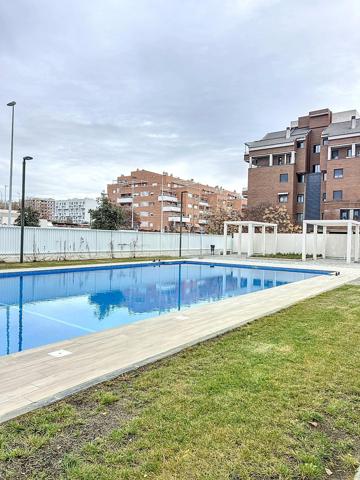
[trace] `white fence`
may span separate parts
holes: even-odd
[[[83,229],[25,227],[24,255],[26,260],[93,258],[156,256],[160,255],[177,256],[179,252],[179,234],[173,233],[158,233],[126,231],[110,231]],[[220,254],[223,250],[223,235],[204,235],[183,233],[182,240],[182,249],[183,255],[210,255],[210,245],[215,245],[215,253]],[[0,231],[0,260],[11,261],[18,260],[20,243],[20,227],[11,227],[1,226]],[[294,253],[301,254],[302,246],[302,234],[278,234],[277,243],[277,253]],[[346,235],[338,234],[328,234],[326,244],[326,256],[336,258],[345,258],[346,250]],[[266,254],[274,253],[274,235],[266,233]],[[260,253],[262,249],[262,234],[254,233],[254,253]],[[228,236],[228,249],[232,252],[236,252],[237,244],[237,233],[234,237]],[[307,254],[313,254],[313,235],[308,233],[307,244]],[[247,250],[248,234],[242,234],[242,253],[246,254]],[[323,249],[322,235],[318,234],[317,253],[322,255]]]
[[[298,254],[302,254],[302,234],[286,234],[282,233],[277,235],[277,253],[288,254],[293,253]],[[346,234],[327,234],[326,243],[326,257],[344,259],[346,258],[346,250],[347,238]],[[266,254],[273,254],[275,238],[274,234],[266,234],[265,247]],[[261,233],[254,233],[254,253],[259,254],[262,252],[263,238]],[[312,255],[314,246],[313,233],[307,234],[306,246],[307,254]],[[324,253],[323,246],[323,236],[318,233],[317,240],[317,255],[321,255]],[[242,254],[246,254],[248,247],[248,234],[243,233],[241,245]],[[230,242],[231,252],[236,252],[237,246],[237,233]],[[355,235],[353,235],[352,250],[352,256],[354,256],[355,246]]]
[[[41,260],[81,258],[99,258],[153,256],[162,255],[177,256],[179,252],[179,234],[169,233],[126,231],[95,230],[87,229],[26,227],[24,239],[24,256],[26,260]],[[182,233],[182,249],[183,255],[208,255],[210,251],[210,245],[214,244],[218,254],[222,248],[223,239],[222,235],[205,235]],[[20,244],[20,227],[11,227],[1,226],[0,231],[0,259],[8,261],[18,260]]]

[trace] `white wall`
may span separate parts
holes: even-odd
[[[25,227],[24,255],[26,260],[57,259],[84,258],[101,258],[158,255],[178,255],[179,249],[179,234],[169,233],[122,231],[111,231],[84,229],[62,228],[49,228]],[[184,255],[209,255],[211,243],[216,246],[216,254],[221,252],[223,244],[223,235],[205,235],[182,233],[182,250]],[[0,230],[0,258],[7,261],[18,260],[20,241],[20,227],[10,227],[2,226]]]
[[[282,233],[277,235],[277,253],[281,253],[285,254],[289,253],[302,254],[302,234],[286,234]],[[326,241],[326,257],[346,259],[346,246],[347,238],[346,234],[328,234]],[[254,233],[254,254],[262,254],[262,233]],[[275,236],[272,234],[266,234],[266,254],[273,254]],[[307,236],[307,254],[312,255],[313,253],[313,234],[309,233]],[[320,255],[323,253],[323,235],[319,233],[317,236],[317,254]],[[248,238],[248,234],[244,233],[243,232],[241,249],[243,254],[247,254]],[[237,234],[235,234],[233,239],[229,242],[228,249],[231,247],[232,251],[237,252]],[[353,235],[352,248],[352,255],[354,255],[355,245],[355,235]]]
[[[156,255],[169,255],[177,256],[179,251],[179,233],[169,233],[121,231],[109,231],[85,229],[60,228],[52,227],[48,228],[26,227],[24,251],[26,260],[88,258],[101,258]],[[210,255],[210,244],[215,245],[217,255],[223,252],[223,235],[204,235],[184,233],[182,239],[182,250],[184,255]],[[10,261],[18,260],[20,241],[20,227],[14,227],[0,226],[0,260]],[[301,254],[302,248],[302,234],[278,234],[277,247],[277,253],[292,253]],[[346,235],[338,234],[327,234],[326,255],[330,258],[345,258],[346,250]],[[254,254],[262,254],[262,233],[254,233]],[[272,254],[274,247],[274,234],[266,234],[266,254]],[[228,250],[237,253],[237,234],[228,237]],[[313,254],[313,234],[307,234],[307,254]],[[242,238],[242,253],[247,254],[248,234],[243,233]],[[322,255],[323,237],[319,233],[317,243],[317,253]],[[353,254],[354,254],[355,235],[353,235]]]

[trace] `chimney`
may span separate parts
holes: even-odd
[[[356,117],[354,114],[351,118],[351,129],[355,129],[356,125]]]
[[[290,137],[291,132],[291,128],[289,127],[287,127],[286,132],[286,139],[289,139]]]

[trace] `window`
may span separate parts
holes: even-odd
[[[316,164],[312,166],[312,169],[313,173],[320,173],[321,169],[320,171],[320,164]]]
[[[331,159],[338,159],[339,157],[339,149],[332,149],[331,152]]]
[[[192,204],[188,204],[188,208],[190,209],[194,207],[193,206]]]
[[[313,146],[313,153],[317,153],[316,154],[320,153],[320,148],[322,147],[318,144],[314,145]]]
[[[353,212],[353,219],[357,221],[359,221],[360,219],[360,209],[354,209]]]
[[[298,173],[297,175],[297,179],[298,183],[305,183],[305,174],[301,173]]]
[[[327,179],[327,172],[323,172],[322,176],[322,180],[325,182]]]
[[[329,142],[328,137],[325,137],[323,140],[323,145],[328,145]]]
[[[337,179],[343,178],[343,169],[341,168],[337,169],[334,169],[333,176],[336,180]]]
[[[149,196],[149,192],[145,191],[141,191],[143,192],[140,192],[140,196]]]
[[[322,201],[325,202],[326,200],[326,192],[323,192],[322,195]]]
[[[280,174],[280,182],[283,183],[288,182],[288,175],[287,173],[285,174]]]
[[[350,212],[347,208],[347,210],[340,210],[340,219],[343,220],[349,220],[350,218]]]
[[[145,211],[141,211],[143,212],[140,212],[140,216],[145,217],[149,216],[149,212]]]
[[[341,201],[343,197],[343,193],[342,190],[337,190],[339,191],[333,191],[333,200]]]
[[[297,213],[296,215],[296,219],[297,223],[299,223],[303,222],[304,216],[304,214],[302,213]]]
[[[347,152],[346,156],[348,157],[352,157],[352,148],[347,148]]]
[[[304,203],[304,194],[298,194],[297,197],[297,203]]]
[[[297,148],[299,149],[303,149],[304,147],[304,141],[297,141]]]
[[[153,185],[151,186],[157,186],[158,185],[157,182],[155,182],[151,184]]]
[[[288,201],[288,194],[279,194],[279,203],[287,203]]]

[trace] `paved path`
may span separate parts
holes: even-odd
[[[305,299],[353,281],[360,276],[360,266],[351,268],[335,266],[342,273],[338,276],[319,276],[298,282],[227,299],[209,304],[191,308],[181,312],[175,312],[113,329],[26,351],[7,356],[0,357],[0,422],[54,401],[81,389],[179,351],[186,347],[216,336],[266,315],[273,313]],[[55,357],[48,354],[61,349],[71,353],[65,356]],[[274,266],[274,262],[257,260],[255,264]],[[302,263],[293,262],[286,265],[290,267],[304,267]],[[234,263],[234,258],[222,259],[223,263],[229,262]],[[333,269],[330,262],[325,268]],[[326,265],[315,264],[318,268]],[[241,264],[249,263],[242,260]]]

